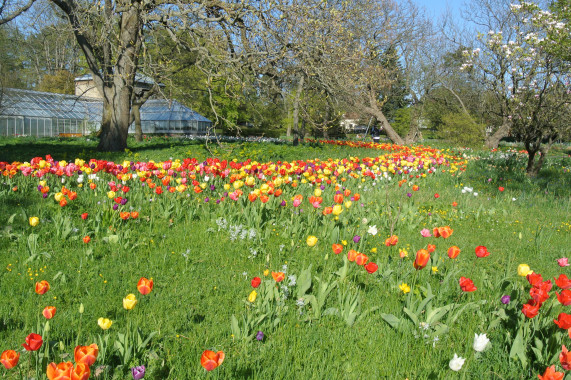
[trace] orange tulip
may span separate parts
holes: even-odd
[[[71,367],[73,368],[71,372],[71,380],[85,380],[89,379],[91,373],[90,370],[89,366],[84,363],[76,363],[76,364],[75,368]]]
[[[91,240],[90,236],[87,235],[83,237],[83,242],[86,244],[88,244]]]
[[[394,235],[391,236],[385,240],[384,244],[388,247],[389,246],[395,246],[398,242],[398,236]]]
[[[559,356],[560,362],[561,365],[563,369],[567,371],[571,369],[571,354],[567,349],[565,345],[562,345],[562,350]]]
[[[47,370],[47,376],[49,380],[71,380],[71,374],[73,370],[73,364],[70,362],[63,362],[56,365],[54,362],[53,362],[48,365]]]
[[[130,213],[128,212],[120,212],[120,214],[119,214],[121,219],[125,220],[129,219],[130,215]]]
[[[539,380],[562,380],[564,377],[564,373],[560,372],[557,372],[554,365],[551,366],[546,368],[546,369],[543,375],[538,375]]]
[[[221,365],[224,360],[225,356],[224,352],[220,351],[215,353],[209,350],[205,350],[201,357],[201,365],[208,371],[210,371]]]
[[[428,244],[427,247],[427,251],[430,253],[434,252],[436,248],[436,246],[432,244]]]
[[[44,280],[43,280],[39,282],[36,282],[35,287],[35,292],[40,295],[42,295],[46,293],[50,288],[50,286],[48,282]]]
[[[328,215],[332,213],[333,209],[333,208],[329,206],[324,208],[322,213],[324,214],[322,215]]]
[[[280,282],[284,280],[285,278],[285,274],[282,272],[273,272],[272,270],[272,274],[271,272],[273,278],[276,282]]]
[[[417,252],[416,257],[414,262],[413,264],[415,269],[419,270],[425,267],[427,264],[430,258],[430,253],[426,250],[422,249],[418,251]]]
[[[461,251],[460,250],[457,246],[451,246],[448,251],[448,255],[450,259],[454,259],[458,256]]]
[[[148,294],[152,291],[153,287],[153,279],[148,279],[144,277],[141,277],[137,285],[137,288],[139,292],[143,295],[147,295]]]
[[[357,251],[353,250],[349,250],[348,253],[348,260],[351,262],[355,261],[356,257],[359,253]]]
[[[358,253],[355,258],[355,263],[358,265],[364,265],[366,264],[368,260],[368,256],[362,253]]]
[[[50,319],[54,317],[56,312],[56,307],[52,306],[46,306],[43,311],[43,315],[46,319]]]
[[[6,350],[4,351],[3,351],[0,357],[0,361],[4,366],[5,368],[9,370],[17,365],[19,360],[20,354],[13,350]]]
[[[434,228],[433,229],[433,236],[436,238],[440,237],[439,229],[440,228],[436,227]]]
[[[343,195],[339,193],[334,195],[334,202],[340,204],[342,204],[344,199]]]
[[[74,351],[74,359],[77,364],[82,363],[88,366],[93,365],[97,358],[98,354],[98,347],[96,344],[92,344],[88,346],[77,346]]]
[[[340,254],[342,252],[343,248],[344,247],[340,244],[332,244],[332,249],[335,254]]]
[[[441,237],[445,239],[452,235],[453,231],[449,226],[444,226],[446,227],[440,227],[438,228],[438,232]]]
[[[132,211],[130,215],[132,219],[137,219],[139,216],[139,212],[135,211]]]

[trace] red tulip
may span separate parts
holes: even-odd
[[[378,270],[378,266],[377,264],[373,262],[369,262],[369,263],[365,265],[365,268],[367,272],[371,274],[377,271]]]
[[[433,229],[433,236],[436,238],[440,237],[439,229],[440,228],[436,227],[434,228]]]
[[[391,236],[385,240],[384,244],[388,247],[391,246],[395,246],[398,242],[398,236],[394,235]]]
[[[414,262],[413,265],[415,269],[419,270],[425,267],[427,264],[430,258],[430,254],[426,250],[422,249],[418,251],[417,252],[416,257]]]
[[[568,352],[565,345],[562,345],[562,350],[559,356],[559,358],[561,365],[564,370],[570,370],[571,368],[571,353]]]
[[[54,317],[56,312],[56,307],[52,306],[48,306],[46,307],[45,307],[42,314],[46,319],[50,319]]]
[[[152,291],[153,287],[153,279],[151,278],[150,280],[144,277],[141,277],[139,281],[138,280],[137,288],[139,292],[143,295],[147,295],[148,294]]]
[[[74,351],[74,359],[76,363],[82,363],[88,366],[90,366],[94,364],[97,358],[98,354],[98,348],[97,344],[92,344],[88,346],[77,346]]]
[[[275,272],[271,271],[273,272],[271,273],[274,280],[279,283],[285,279],[285,274],[282,272]]]
[[[532,299],[527,303],[523,305],[522,312],[527,318],[534,318],[538,313],[539,309],[541,305],[537,303]]]
[[[20,354],[13,350],[6,350],[4,351],[3,351],[0,357],[0,361],[4,366],[5,368],[9,370],[17,365],[19,360]]]
[[[548,291],[547,287],[542,285],[543,286],[533,286],[530,290],[530,295],[534,300],[537,303],[541,304],[543,303],[550,297]]]
[[[570,289],[571,287],[571,280],[564,274],[560,274],[559,278],[555,279],[555,283],[559,288],[564,289]]]
[[[343,245],[339,244],[332,244],[332,249],[335,254],[339,254],[341,253],[343,249]]]
[[[427,246],[427,250],[429,253],[433,253],[435,251],[436,247],[436,246],[432,244],[428,244]]]
[[[344,198],[342,194],[335,194],[334,197],[334,202],[339,204],[343,203]]]
[[[461,277],[459,281],[459,284],[463,292],[472,292],[477,290],[472,280],[468,278],[462,277]]]
[[[251,281],[251,286],[254,288],[258,288],[261,283],[261,278],[258,277],[254,277]]]
[[[435,193],[434,196],[435,199],[439,198],[441,196],[437,193]]]
[[[50,286],[48,282],[44,280],[43,280],[39,282],[36,282],[35,287],[35,292],[40,295],[42,295],[46,293],[50,288]]]
[[[553,320],[560,328],[567,330],[571,328],[571,314],[561,313],[560,313],[557,320]]]
[[[536,273],[531,273],[526,276],[526,278],[530,284],[530,285],[535,286],[536,286],[540,285],[543,281],[543,279],[541,275]]]
[[[88,213],[82,213],[81,215],[81,219],[86,220],[88,217]]]
[[[498,189],[501,193],[502,192],[505,190],[504,187],[500,187],[502,186],[498,187]]]
[[[39,349],[42,345],[43,344],[43,340],[41,336],[37,334],[33,333],[30,333],[26,338],[26,343],[22,344],[23,347],[28,351],[35,351]]]
[[[47,370],[47,376],[49,380],[71,380],[71,374],[73,370],[73,364],[70,362],[63,362],[56,365],[54,362],[53,362],[48,365]]]
[[[207,371],[211,371],[220,365],[224,360],[225,356],[224,352],[220,351],[215,353],[209,350],[205,350],[201,357],[201,364]]]
[[[448,251],[448,255],[450,259],[454,259],[458,256],[461,251],[457,246],[451,246]]]
[[[543,375],[538,375],[539,380],[562,380],[564,377],[564,373],[555,371],[555,366],[553,365],[551,366],[546,368],[546,369]]]
[[[556,295],[558,300],[562,305],[567,306],[571,305],[571,290],[567,289],[561,292],[561,294],[558,294],[556,291]]]
[[[83,242],[86,244],[88,244],[91,240],[90,236],[87,235],[83,237]]]
[[[475,250],[476,256],[479,258],[487,257],[490,254],[485,246],[477,246]]]

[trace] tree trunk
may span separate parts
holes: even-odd
[[[400,145],[404,145],[405,142],[400,136],[392,127],[382,112],[378,108],[374,107],[369,107],[371,108],[367,108],[368,112],[376,118],[376,119],[383,128],[389,139],[394,143]]]
[[[526,143],[525,145],[528,152],[528,162],[526,170],[527,177],[536,177],[541,169],[548,153],[552,145],[556,138],[550,138],[548,144],[542,144],[539,142],[539,148],[533,148],[531,144]],[[537,152],[541,153],[539,159],[535,160],[535,157]],[[537,145],[538,144],[532,144]]]
[[[300,75],[294,100],[293,107],[293,114],[292,121],[294,136],[293,145],[296,146],[299,144],[300,133],[299,132],[299,106],[301,94],[303,89],[304,81],[304,76]]]
[[[141,121],[140,108],[140,104],[136,103],[134,103],[133,102],[131,111],[134,118],[135,128],[135,141],[140,142],[144,141],[143,140],[142,129]]]
[[[127,146],[128,127],[130,123],[131,91],[129,87],[122,85],[118,85],[116,80],[113,88],[106,88],[103,100],[103,112],[100,139],[98,150],[103,151],[123,151]]]
[[[489,149],[497,149],[498,146],[501,139],[505,137],[509,136],[511,125],[512,124],[505,121],[504,122],[504,123],[500,126],[496,132],[487,138],[485,142],[485,146]]]
[[[418,122],[418,112],[415,106],[412,111],[410,128],[404,140],[406,144],[410,144],[415,143],[420,140],[422,139],[422,134],[419,127]]]

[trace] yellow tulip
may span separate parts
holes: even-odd
[[[517,271],[518,275],[524,277],[528,275],[529,274],[533,273],[533,272],[527,264],[520,264],[517,269]]]
[[[254,290],[253,290],[248,297],[248,301],[251,303],[252,303],[256,300],[257,294],[258,293]]]
[[[123,299],[123,305],[124,309],[128,310],[132,310],[138,302],[135,295],[133,294],[129,294],[124,298]]]
[[[37,217],[31,217],[30,216],[29,221],[30,226],[34,227],[38,225],[39,223],[39,218]]]
[[[116,194],[114,191],[109,191],[107,194],[108,198],[111,199],[115,198]]]
[[[311,235],[307,237],[306,242],[309,247],[312,247],[316,245],[318,240],[318,238],[312,235]]]
[[[63,197],[63,193],[59,192],[54,195],[54,199],[58,202],[60,202]]]
[[[333,206],[332,214],[336,216],[340,215],[343,211],[343,209],[341,205],[338,204]]]
[[[224,188],[226,191],[230,190],[230,184],[224,184]]]
[[[263,273],[264,276],[268,276],[269,275],[269,271],[267,268]]]
[[[102,318],[102,317],[98,319],[98,324],[101,329],[106,330],[110,328],[113,322],[110,320],[106,318]]]
[[[314,195],[317,197],[320,197],[322,194],[322,192],[320,188],[316,188],[314,191]]]
[[[352,201],[346,201],[344,204],[346,208],[350,208],[352,205]]]

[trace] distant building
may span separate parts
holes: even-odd
[[[94,86],[90,75],[76,78],[76,95],[67,95],[27,90],[9,89],[1,89],[0,100],[0,136],[35,136],[39,137],[58,136],[67,137],[87,135],[100,129],[103,105],[99,92]],[[147,134],[205,134],[212,126],[212,122],[208,119],[189,108],[174,100],[156,99],[148,99],[140,109],[142,133]],[[137,88],[145,85],[152,86],[152,82],[148,82],[148,78],[140,77],[137,81]],[[129,133],[134,133],[134,123],[129,127]]]

